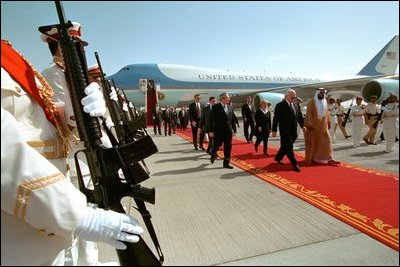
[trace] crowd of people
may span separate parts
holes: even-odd
[[[393,152],[394,143],[398,141],[398,127],[399,107],[397,94],[391,91],[381,105],[377,105],[375,95],[371,96],[367,104],[363,104],[364,99],[360,96],[355,97],[355,104],[346,109],[342,104],[342,100],[333,98],[325,88],[316,88],[314,97],[309,100],[306,107],[301,106],[303,100],[296,96],[295,90],[289,89],[285,95],[284,99],[273,107],[267,98],[260,101],[260,107],[256,108],[253,104],[251,95],[246,98],[246,102],[242,105],[241,110],[243,125],[243,136],[247,143],[254,143],[254,151],[258,153],[260,144],[263,143],[262,153],[268,158],[268,141],[270,137],[280,136],[280,147],[274,159],[278,164],[283,164],[282,159],[286,156],[292,165],[294,171],[301,172],[293,150],[294,144],[299,136],[303,131],[306,164],[320,164],[337,165],[341,163],[334,158],[333,145],[336,141],[336,130],[340,129],[345,140],[353,140],[353,147],[360,147],[362,139],[367,145],[377,145],[376,134],[378,126],[382,125],[381,139],[385,139],[386,145],[385,152]],[[237,132],[238,125],[236,116],[228,93],[220,94],[219,104],[214,95],[204,107],[200,102],[200,94],[194,95],[194,101],[190,104],[189,112],[190,124],[192,131],[193,144],[196,150],[203,149],[204,135],[210,139],[207,151],[211,156],[210,161],[214,163],[216,156],[216,152],[223,143],[224,149],[224,168],[231,168],[229,163],[232,149],[232,138]],[[352,134],[347,134],[346,122],[352,120]],[[365,126],[369,129],[362,138],[362,130]]]
[[[104,242],[120,250],[126,249],[126,242],[136,243],[143,231],[136,219],[129,215],[89,205],[85,196],[79,189],[73,158],[75,151],[81,149],[83,144],[79,140],[77,127],[65,75],[65,63],[61,55],[58,30],[54,27],[40,37],[50,49],[52,61],[48,68],[40,72],[6,40],[1,39],[1,79],[2,101],[1,113],[2,209],[2,256],[2,265],[99,265],[96,242]],[[380,107],[377,103],[377,97],[372,95],[365,106],[362,97],[356,97],[356,104],[351,106],[349,112],[352,122],[352,135],[348,134],[343,123],[347,112],[341,105],[341,100],[326,96],[328,91],[319,87],[307,105],[306,114],[302,113],[301,100],[292,88],[287,91],[284,99],[273,107],[267,99],[262,99],[258,109],[253,104],[250,96],[242,106],[243,133],[247,143],[254,143],[254,150],[257,154],[262,143],[262,154],[269,158],[268,143],[270,137],[280,137],[280,149],[274,157],[276,163],[283,164],[282,160],[286,155],[296,173],[301,171],[292,147],[299,136],[299,130],[303,131],[305,147],[305,163],[337,165],[339,161],[334,158],[332,145],[336,140],[336,131],[338,124],[346,140],[352,137],[354,147],[359,147],[362,139],[367,145],[375,145],[378,126],[382,122],[382,137],[386,143],[385,152],[392,152],[395,143],[398,139],[398,123],[399,111],[398,96],[391,92]],[[240,126],[229,93],[209,97],[207,105],[202,104],[200,94],[194,95],[194,100],[188,107],[182,106],[179,111],[173,106],[157,107],[153,111],[154,135],[170,135],[181,129],[191,128],[194,150],[205,150],[210,156],[211,165],[216,161],[218,149],[223,146],[223,168],[231,169],[232,141]],[[85,92],[86,96],[81,102],[84,112],[99,119],[109,117],[100,86],[95,77],[89,77]],[[69,34],[82,42],[82,47],[88,44],[81,39],[81,25],[73,22]],[[89,184],[91,174],[84,162],[79,162],[82,174]],[[111,142],[105,133],[101,141],[103,146],[112,147]],[[109,98],[117,102],[115,91],[111,91]],[[362,137],[364,123],[369,131]],[[129,105],[125,101],[122,108],[125,112]],[[208,148],[203,146],[208,139]],[[19,251],[25,251],[22,258]]]

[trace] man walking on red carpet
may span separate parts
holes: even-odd
[[[300,173],[300,169],[294,155],[293,148],[293,144],[298,137],[297,130],[297,122],[303,130],[305,130],[303,117],[300,109],[298,103],[295,103],[296,96],[296,92],[291,88],[286,94],[284,99],[276,105],[272,128],[272,137],[276,137],[277,129],[279,125],[280,139],[280,149],[275,157],[275,161],[283,165],[282,160],[285,155],[287,156],[293,166],[293,170]]]

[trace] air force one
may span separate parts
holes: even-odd
[[[136,106],[145,106],[144,90],[139,87],[139,80],[153,80],[157,87],[160,108],[167,105],[180,107],[193,101],[194,94],[200,93],[202,97],[202,102],[207,103],[210,96],[217,96],[224,91],[229,93],[234,104],[243,105],[247,96],[253,96],[254,103],[257,107],[262,99],[266,99],[274,105],[281,100],[289,87],[296,90],[298,96],[306,101],[313,97],[316,88],[325,87],[334,98],[339,97],[345,101],[353,98],[357,95],[362,95],[367,101],[371,95],[376,95],[379,102],[386,98],[389,92],[393,91],[398,94],[399,88],[399,74],[395,73],[399,62],[399,38],[396,34],[382,49],[354,78],[331,81],[305,77],[298,77],[291,75],[269,75],[265,73],[251,73],[229,71],[192,66],[165,64],[132,64],[124,67],[116,73],[106,78],[113,79],[117,87],[123,89]]]

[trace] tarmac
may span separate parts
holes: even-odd
[[[222,159],[217,159],[214,164],[210,164],[209,155],[201,150],[195,150],[192,144],[176,135],[168,136],[154,136],[153,128],[147,129],[160,151],[149,157],[145,161],[151,173],[150,178],[140,184],[146,187],[154,187],[156,191],[156,203],[146,205],[152,216],[152,220],[165,260],[163,266],[185,265],[190,266],[208,265],[228,266],[399,266],[399,252],[389,247],[304,201],[236,167],[229,169],[222,168]],[[338,128],[336,141],[333,145],[335,158],[341,161],[382,170],[399,174],[399,143],[395,143],[395,152],[385,153],[385,142],[380,142],[376,145],[363,144],[355,149],[351,137],[346,141]],[[114,248],[99,242],[99,260],[103,262],[118,261]],[[139,214],[130,205],[131,199],[124,198],[123,203],[132,215],[144,225]],[[295,145],[295,151],[304,152],[304,140],[301,134]],[[146,230],[142,237],[150,247],[155,251],[150,237]],[[279,147],[279,137],[268,139],[271,146]],[[238,127],[238,137],[242,137],[243,129]],[[347,131],[351,135],[351,123],[347,123]],[[382,130],[378,128],[377,140]]]

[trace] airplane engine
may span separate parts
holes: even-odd
[[[399,92],[399,80],[387,79],[377,79],[368,82],[364,84],[361,90],[361,94],[364,98],[366,102],[368,102],[370,97],[370,96],[375,95],[378,97],[377,101],[380,102],[386,98],[391,91],[395,92],[397,95]]]
[[[284,98],[284,94],[278,93],[265,92],[261,93],[258,93],[253,96],[253,103],[256,109],[257,109],[261,106],[260,105],[261,100],[265,99],[272,104],[273,107]]]

